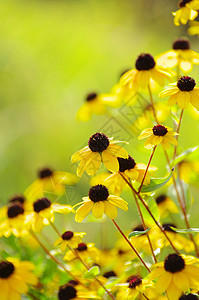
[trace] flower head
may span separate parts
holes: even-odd
[[[174,24],[179,27],[180,23],[185,24],[189,21],[187,20],[193,20],[198,16],[198,12],[197,11],[199,8],[199,1],[197,0],[179,0],[178,4],[179,8],[180,9],[175,12],[173,12],[174,18]]]
[[[160,194],[160,195],[155,198],[157,199],[155,199],[159,209],[160,216],[163,218],[167,217],[170,213],[178,214],[179,212],[179,210],[175,203],[173,202],[171,198],[164,194]]]
[[[29,288],[28,285],[36,285],[37,283],[37,279],[36,277],[32,272],[34,268],[33,264],[27,261],[21,261],[21,263],[18,259],[8,258],[7,260],[3,261],[0,262],[0,298],[3,300],[21,299],[21,295],[23,294],[27,294]]]
[[[184,72],[189,72],[191,71],[194,64],[199,64],[199,55],[197,52],[190,49],[190,44],[187,38],[181,38],[174,41],[172,46],[172,50],[167,51],[157,57],[157,64],[161,66],[166,66],[164,67],[172,68],[176,67],[178,65],[180,69]]]
[[[172,129],[167,126],[159,125],[157,125],[152,128],[148,128],[144,130],[143,131],[139,136],[138,139],[140,140],[146,138],[148,138],[145,143],[145,148],[150,149],[154,146],[161,144],[164,149],[168,149],[170,145],[169,146],[170,143],[176,145],[178,144],[177,140],[174,137],[174,135],[178,135],[177,133],[172,131]]]
[[[125,158],[129,157],[127,151],[120,146],[115,144],[122,141],[114,141],[108,138],[105,134],[101,133],[94,133],[90,138],[88,142],[88,146],[87,146],[73,154],[71,159],[73,163],[79,161],[80,161],[77,170],[77,175],[82,177],[83,172],[86,171],[88,175],[95,175],[99,169],[102,161],[108,170],[117,172],[119,169],[119,164],[117,159],[117,155]]]
[[[69,299],[78,300],[95,299],[99,299],[95,293],[90,291],[87,289],[78,288],[77,284],[75,284],[72,281],[68,283],[59,287],[58,295],[58,299],[61,300],[71,300]]]
[[[81,232],[81,233],[69,231],[65,231],[60,238],[56,240],[55,245],[55,246],[59,245],[61,251],[63,252],[65,251],[67,246],[72,247],[70,248],[75,248],[77,247],[79,243],[81,243],[83,236],[87,234],[83,232]]]
[[[75,219],[78,222],[82,222],[84,219],[90,212],[92,209],[92,214],[97,218],[102,218],[102,217],[104,213],[111,219],[115,219],[117,216],[117,210],[116,206],[126,211],[128,210],[127,202],[125,201],[121,198],[117,196],[111,195],[109,195],[109,192],[106,186],[102,185],[97,185],[92,187],[91,187],[89,191],[89,196],[83,198],[83,204],[81,203],[82,205],[77,209]]]
[[[44,197],[45,193],[49,194],[50,193],[60,196],[64,194],[66,191],[66,185],[73,185],[78,182],[78,178],[75,174],[67,173],[69,172],[57,171],[52,171],[51,169],[47,168],[43,168],[39,170],[38,175],[38,179],[37,179],[26,189],[25,193],[26,199],[32,202],[41,197]]]
[[[87,243],[80,242],[74,250],[68,250],[65,255],[64,258],[64,260],[68,261],[72,261],[77,258],[78,255],[83,261],[88,261],[92,260],[93,262],[97,262],[99,255],[99,250],[95,247],[93,243]]]
[[[165,97],[170,96],[168,101],[168,105],[171,106],[176,104],[177,103],[180,108],[183,109],[187,108],[188,104],[191,103],[198,111],[199,109],[199,88],[196,87],[196,83],[194,79],[190,77],[186,76],[184,76],[179,79],[177,83],[172,84],[172,87],[168,88],[161,92],[159,96],[162,98]]]
[[[199,279],[199,269],[197,265],[199,260],[191,256],[180,255],[175,253],[167,256],[164,262],[161,262],[154,265],[152,271],[149,275],[148,278],[152,280],[157,279],[156,287],[157,291],[161,294],[164,292],[166,292],[169,300],[178,300],[182,294],[186,292],[190,289],[194,289],[194,288],[198,289]]]
[[[120,82],[121,86],[127,87],[135,92],[137,92],[139,88],[143,89],[147,88],[151,79],[152,79],[160,85],[164,85],[166,79],[170,79],[171,75],[166,69],[156,65],[156,63],[152,55],[148,53],[144,53],[140,55],[139,55],[136,61],[135,66],[137,68],[128,71],[121,77]]]

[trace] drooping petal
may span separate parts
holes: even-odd
[[[111,154],[108,150],[109,149],[102,151],[102,160],[106,168],[110,171],[114,172],[118,172],[119,170],[119,163],[116,157]]]
[[[153,135],[153,131],[152,128],[148,128],[144,129],[140,135],[138,137],[139,140],[149,137],[152,135]]]
[[[104,201],[105,210],[104,208],[104,213],[111,219],[115,219],[117,216],[117,208],[108,201],[106,201],[105,203]]]
[[[102,218],[104,211],[104,203],[103,201],[99,201],[99,202],[94,203],[92,209],[92,213],[95,218]]]
[[[110,144],[108,148],[108,151],[113,155],[117,157],[128,158],[128,153],[125,149],[118,145],[112,144]]]
[[[127,211],[128,209],[128,203],[124,200],[121,198],[117,196],[111,195],[109,195],[108,200],[108,202],[118,207],[119,208],[124,209],[122,210]]]
[[[90,212],[93,206],[93,202],[91,201],[87,201],[89,202],[86,202],[77,209],[75,217],[75,221],[81,223],[84,219]]]

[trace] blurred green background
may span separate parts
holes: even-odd
[[[78,109],[83,103],[85,95],[90,91],[109,92],[111,88],[118,80],[120,74],[125,68],[134,67],[135,58],[142,52],[149,52],[154,56],[171,48],[172,41],[176,38],[186,35],[187,26],[174,27],[171,12],[177,10],[177,1],[169,0],[86,0],[82,1],[40,0],[30,1],[16,0],[0,0],[0,144],[0,202],[4,204],[11,195],[22,192],[36,178],[37,170],[45,165],[57,170],[63,170],[75,172],[75,167],[71,166],[70,157],[74,152],[87,143],[89,136],[107,124],[108,120],[106,116],[92,118],[90,122],[85,123],[77,122],[75,116]],[[186,115],[182,128],[184,134],[181,140],[182,150],[198,144],[198,133],[190,137],[190,130],[198,127],[198,120],[188,121]],[[137,161],[147,163],[149,153],[140,143],[140,148],[135,149],[136,137],[131,137],[127,150],[135,156]],[[87,194],[89,187],[87,180],[83,178],[74,197],[74,202],[80,201],[81,197]],[[159,157],[164,155],[160,152],[152,163],[159,165],[160,169],[158,175],[164,176],[166,172],[164,160]],[[198,50],[198,37],[191,37],[192,49]],[[130,206],[128,220],[132,220],[137,214],[134,208]],[[198,73],[198,66],[195,70],[196,80]]]

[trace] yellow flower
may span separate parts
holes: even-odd
[[[61,300],[71,299],[75,300],[79,300],[96,299],[100,299],[100,297],[95,294],[97,293],[90,291],[89,291],[85,289],[79,289],[75,286],[77,285],[72,284],[68,283],[70,284],[67,284],[60,286],[58,294],[58,299]]]
[[[87,234],[83,232],[81,232],[81,233],[69,231],[65,231],[60,238],[56,240],[55,245],[55,246],[59,245],[61,251],[63,252],[65,251],[67,246],[71,247],[72,248],[77,248],[79,243],[81,243],[83,236]]]
[[[177,250],[183,250],[188,253],[194,251],[194,245],[192,241],[174,231],[171,227],[176,228],[176,227],[174,224],[170,223],[165,223],[161,225],[165,232],[166,230],[167,235]],[[160,229],[155,226],[151,230],[151,235],[155,237],[156,237],[158,247],[163,248],[165,248],[170,245],[169,244],[168,240],[166,239],[164,234],[160,231]]]
[[[166,52],[162,54],[157,57],[157,64],[165,67],[172,68],[176,67],[178,65],[181,70],[185,72],[189,72],[192,70],[193,64],[199,64],[199,55],[197,52],[190,49],[190,45],[188,40],[186,39],[179,39],[173,42],[173,49]]]
[[[189,26],[188,33],[191,35],[199,35],[199,22],[197,21],[191,21],[190,23],[189,21],[190,28]]]
[[[143,295],[147,286],[150,286],[151,284],[148,279],[143,279],[138,275],[132,275],[132,276],[128,278],[127,282],[129,283],[125,284],[121,284],[120,286],[120,290],[117,294],[117,295],[116,299],[121,300],[121,299],[128,300],[133,300],[138,298],[136,297],[140,294]]]
[[[139,88],[143,89],[147,88],[151,79],[156,82],[160,85],[164,85],[166,79],[169,80],[171,76],[171,72],[166,71],[166,69],[162,67],[156,65],[156,63],[154,59],[151,55],[147,53],[142,53],[144,54],[139,55],[136,61],[135,65],[136,69],[134,69],[130,70],[123,75],[120,80],[120,84],[122,87],[126,87],[126,86],[130,89],[135,92],[137,92]]]
[[[199,174],[199,161],[197,160],[182,160],[178,165],[179,170],[179,174],[180,178],[186,182],[187,183],[193,183],[198,184]]]
[[[0,264],[0,299],[5,300],[20,300],[21,298],[21,294],[27,294],[29,288],[28,285],[35,285],[37,284],[37,280],[36,276],[32,273],[34,266],[33,264],[27,261],[20,261],[17,259],[11,258],[9,258],[5,261],[1,261]]]
[[[64,257],[64,260],[68,261],[72,261],[77,258],[77,256],[78,255],[81,259],[85,262],[89,260],[97,261],[99,254],[99,250],[95,247],[93,243],[89,243],[87,244],[83,243],[79,243],[77,247],[77,248],[74,249],[74,251],[70,250],[67,251]],[[77,253],[77,255],[76,256],[76,251]]]
[[[52,204],[50,200],[46,198],[40,198],[33,203],[33,212],[29,214],[29,218],[31,223],[32,229],[37,232],[41,231],[44,226],[48,225],[53,222],[55,218],[54,214],[55,212],[63,214],[67,214],[74,211],[71,205],[63,205],[56,203]]]
[[[169,143],[176,145],[178,144],[177,140],[174,137],[174,135],[178,135],[178,133],[171,131],[174,129],[172,129],[167,126],[159,125],[157,125],[152,128],[148,128],[144,130],[143,131],[139,136],[138,139],[140,140],[146,138],[148,138],[145,143],[145,148],[150,149],[154,146],[161,144],[164,149],[168,149],[170,145]]]
[[[116,206],[126,211],[128,210],[128,203],[121,198],[117,196],[111,195],[109,195],[109,192],[106,186],[102,185],[97,185],[90,188],[88,197],[83,197],[83,205],[80,201],[81,206],[77,209],[75,217],[76,222],[82,222],[87,215],[89,214],[91,210],[94,217],[98,218],[102,218],[102,217],[104,213],[111,219],[115,219],[117,216],[117,210]]]
[[[24,205],[19,202],[15,202],[17,203],[12,203],[6,207],[6,216],[0,223],[0,237],[3,236],[8,237],[12,234],[18,237],[27,234],[28,217],[28,213],[24,211]]]
[[[106,110],[106,105],[108,106],[115,107],[119,106],[118,98],[117,97],[114,93],[106,94],[98,94],[93,92],[93,93],[88,94],[86,97],[86,101],[77,112],[77,119],[81,121],[88,121],[91,119],[92,115],[93,114],[100,115],[105,113],[107,109]]]
[[[90,137],[89,141],[87,146],[73,154],[71,159],[72,163],[80,161],[77,170],[77,175],[81,177],[84,171],[86,170],[87,174],[94,176],[99,169],[102,161],[108,170],[117,172],[119,169],[119,164],[117,158],[119,156],[125,158],[129,157],[127,151],[120,146],[115,144],[122,141],[114,141],[108,138],[105,134],[101,133],[96,133]]]
[[[197,11],[199,8],[199,0],[179,0],[178,6],[179,4],[180,9],[175,12],[173,12],[174,18],[174,24],[177,26],[181,25],[179,24],[181,23],[185,25],[188,21],[189,20],[193,20],[198,16],[198,12]]]
[[[126,159],[118,157],[119,165],[119,170],[126,179],[127,180],[136,181],[140,183],[141,183],[147,166],[144,164],[140,163],[136,163],[134,159],[130,156]],[[115,196],[116,195],[120,195],[122,191],[126,184],[125,180],[122,177],[119,173],[112,173],[109,177],[105,179],[104,184],[109,188],[114,191]],[[150,166],[147,173],[144,181],[144,185],[148,185],[150,182],[150,177],[157,169],[156,167]]]
[[[180,108],[183,109],[187,108],[188,104],[191,103],[198,111],[199,109],[199,88],[195,87],[196,84],[194,79],[190,77],[186,76],[184,76],[179,79],[177,83],[172,84],[172,87],[166,89],[159,94],[159,97],[163,98],[164,97],[170,96],[168,103],[169,106],[175,105],[177,103]]]
[[[159,211],[161,218],[165,218],[166,217],[171,213],[178,214],[179,212],[179,210],[175,203],[173,202],[171,198],[163,194],[161,194],[155,199],[157,204],[158,204]]]
[[[32,202],[39,198],[44,196],[45,193],[52,193],[59,196],[63,195],[66,191],[66,185],[73,185],[78,182],[78,178],[75,174],[67,173],[69,172],[55,171],[55,172],[48,168],[44,168],[39,171],[38,177],[40,177],[36,180],[26,189],[25,194],[27,200],[32,201]]]
[[[158,280],[155,286],[157,291],[161,294],[166,292],[169,300],[179,300],[180,296],[184,293],[190,289],[196,288],[198,291],[199,279],[199,267],[194,264],[198,264],[198,259],[191,256],[180,255],[175,253],[168,255],[164,262],[161,262],[154,265],[152,272],[148,275],[148,279],[153,280],[158,279]]]

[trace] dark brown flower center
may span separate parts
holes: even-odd
[[[49,199],[45,198],[41,198],[39,199],[33,203],[34,211],[38,213],[43,210],[49,208],[51,205],[51,201]]]
[[[24,196],[17,195],[13,197],[9,200],[9,203],[19,203],[23,205],[25,201],[25,200]]]
[[[113,277],[117,277],[116,273],[113,271],[109,271],[105,273],[104,272],[103,277],[104,277],[108,279],[108,278]]]
[[[89,199],[94,202],[104,201],[108,199],[109,194],[108,190],[106,186],[99,184],[101,185],[97,185],[90,188],[89,193]]]
[[[190,49],[190,44],[188,40],[189,39],[185,39],[181,38],[182,39],[178,39],[173,42],[173,44],[172,48],[175,50],[186,50]]]
[[[71,231],[67,231],[63,234],[62,235],[62,239],[65,240],[69,240],[73,237],[74,233]]]
[[[134,168],[136,164],[134,159],[130,156],[129,155],[128,159],[120,158],[122,157],[117,157],[119,164],[119,171],[122,172],[123,172],[128,169],[129,170]]]
[[[182,91],[189,92],[187,91],[192,91],[194,88],[196,84],[195,80],[192,78],[188,76],[184,76],[180,78],[177,83],[177,87]]]
[[[136,66],[136,69],[140,71],[145,70],[149,70],[154,68],[155,66],[155,61],[152,55],[151,55],[147,53],[142,53],[144,54],[139,55],[136,61],[135,68]]]
[[[42,179],[44,178],[51,177],[53,175],[53,171],[51,169],[47,168],[42,168],[44,169],[39,170],[38,177]]]
[[[15,269],[14,265],[10,262],[6,261],[2,261],[1,263],[0,261],[0,278],[6,279],[7,278],[12,274],[13,274],[13,273]]]
[[[87,245],[84,243],[79,243],[77,249],[76,250],[81,252],[82,251],[83,251],[87,250]]]
[[[161,195],[160,195],[155,199],[157,204],[159,204],[165,201],[167,197],[167,196],[163,194]]]
[[[193,294],[186,294],[188,295],[184,295],[179,298],[179,300],[197,300],[198,298],[198,296]]]
[[[91,136],[89,140],[88,145],[91,150],[91,151],[96,152],[101,152],[105,150],[106,150],[109,145],[109,140],[105,134],[101,133],[95,133],[95,134]]]
[[[58,294],[58,299],[61,300],[67,300],[76,298],[77,294],[77,292],[73,285],[67,284],[66,285],[60,286]]]
[[[97,97],[97,93],[93,92],[91,93],[89,93],[86,97],[86,101],[89,101],[87,102],[95,100]]]
[[[22,204],[20,203],[15,203],[11,204],[8,208],[7,213],[8,218],[14,218],[18,216],[19,215],[24,213],[24,209]]]
[[[162,229],[163,227],[164,231],[168,231],[171,232],[176,233],[171,227],[177,228],[174,224],[170,223],[164,223],[162,226]]]
[[[153,134],[157,136],[162,136],[167,135],[165,134],[169,131],[162,125],[157,125],[153,127]]]
[[[130,277],[129,277],[127,281],[129,284],[129,288],[134,288],[142,283],[142,278],[139,276],[134,275]]]
[[[193,0],[179,0],[178,4],[180,8],[185,7],[186,4],[191,2]]]
[[[184,260],[180,255],[176,254],[171,254],[169,255],[168,255],[164,262],[164,266],[165,270],[171,273],[174,273],[182,271],[185,267],[185,262]]]

